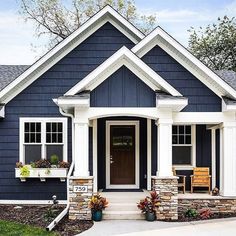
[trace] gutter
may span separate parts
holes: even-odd
[[[67,213],[68,213],[70,204],[69,201],[69,179],[72,173],[74,166],[74,132],[74,116],[72,114],[66,113],[59,107],[59,111],[63,116],[70,117],[72,121],[72,128],[71,126],[72,132],[72,162],[69,170],[67,176],[67,204],[65,209],[49,224],[46,228],[47,231],[51,231],[62,219]]]

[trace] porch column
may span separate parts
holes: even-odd
[[[172,169],[172,128],[173,120],[171,119],[158,119],[157,125],[158,127],[158,144],[157,171],[157,176],[160,177],[168,177],[173,176]]]
[[[217,130],[213,129],[211,131],[211,142],[212,148],[211,146],[212,158],[212,165],[211,169],[212,169],[211,173],[212,177],[212,189],[216,187],[216,131]]]
[[[74,145],[75,151],[75,161],[74,176],[82,177],[86,177],[90,175],[89,170],[89,123],[88,119],[75,119],[75,141]]]
[[[221,185],[220,189],[221,195],[226,196],[236,196],[236,122],[225,122],[222,124],[221,131],[221,151],[220,164],[221,168],[220,179],[220,185]]]

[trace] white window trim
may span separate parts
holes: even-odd
[[[191,125],[191,144],[172,144],[172,146],[192,146],[191,159],[191,165],[173,165],[173,167],[177,170],[193,170],[194,167],[196,167],[196,125]],[[190,125],[188,124],[180,124],[183,125]],[[179,126],[177,123],[176,125]],[[172,124],[174,125],[176,124]]]
[[[108,120],[110,121],[106,121],[106,188],[109,189],[137,189],[140,187],[139,178],[140,174],[139,176],[139,121],[135,120],[118,120],[120,121],[114,120]],[[130,125],[134,125],[135,127],[135,184],[125,185],[117,185],[113,184],[113,186],[110,182],[110,126],[113,125],[123,125],[125,126]]]
[[[19,119],[20,123],[19,132],[19,161],[25,164],[24,147],[24,123],[29,122],[37,122],[41,123],[41,143],[34,143],[37,145],[42,145],[42,151],[41,149],[42,154],[41,158],[46,160],[46,149],[45,151],[46,143],[46,122],[62,122],[63,124],[63,142],[59,144],[64,146],[63,147],[63,161],[67,162],[68,161],[67,152],[68,141],[67,134],[67,118],[61,118],[53,117],[47,118],[43,117],[29,117],[25,118],[20,117]],[[54,143],[52,144],[56,145],[59,143]]]

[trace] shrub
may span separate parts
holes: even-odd
[[[196,209],[188,209],[185,213],[185,217],[190,218],[196,218],[198,215],[198,213]]]
[[[53,165],[58,165],[59,161],[59,157],[55,154],[54,154],[52,155],[51,155],[50,159],[50,163]]]
[[[204,220],[205,219],[209,219],[212,215],[212,213],[210,209],[201,209],[200,211],[199,209],[199,214],[200,218]]]
[[[151,192],[150,193],[150,197],[148,196],[144,199],[140,200],[140,201],[137,206],[142,212],[143,213],[151,212],[150,213],[156,212],[156,207],[157,209],[160,205],[160,200],[159,195],[155,192],[157,191],[153,191]]]

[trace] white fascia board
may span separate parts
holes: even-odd
[[[1,107],[0,110],[0,118],[5,118],[5,105]]]
[[[145,83],[151,88],[155,91],[155,90],[159,90],[163,88],[164,90],[174,96],[183,96],[160,76],[147,65],[127,48],[123,47],[115,53],[109,58],[88,75],[84,79],[78,83],[68,91],[64,95],[73,95],[84,90],[92,90],[100,84],[123,65],[127,67],[135,74]]]
[[[32,83],[55,64],[80,44],[102,26],[106,23],[109,22],[115,26],[119,30],[126,35],[129,39],[135,43],[139,42],[145,36],[139,30],[130,23],[123,17],[112,8],[110,6],[106,6],[82,25],[81,25],[79,29],[74,32],[52,49],[37,61],[17,78],[7,86],[0,92],[0,101],[3,103],[7,103]]]
[[[72,108],[76,107],[83,108],[88,108],[90,105],[90,99],[88,98],[75,98],[67,99],[69,98],[62,99],[64,98],[60,98],[56,99],[53,99],[54,103],[57,103],[55,104],[62,108]]]
[[[157,109],[158,108],[171,108],[173,112],[174,111],[177,112],[177,111],[181,111],[182,109],[188,105],[188,101],[187,97],[186,99],[158,99],[157,97],[156,102]]]
[[[224,81],[215,73],[210,69],[206,66],[192,54],[184,47],[173,38],[161,28],[159,27],[158,27],[136,45],[132,48],[132,50],[137,56],[141,57],[144,55],[152,48],[156,45],[157,45],[161,47],[164,45],[160,45],[160,40],[158,40],[158,36],[174,48],[176,49],[179,54],[180,55],[175,55],[171,54],[174,58],[176,60],[179,62],[180,56],[181,54],[182,55],[190,62],[195,66],[203,73],[205,74],[215,83],[222,89],[227,93],[233,98],[236,98],[236,91]],[[194,75],[198,78],[204,83],[212,90],[213,90],[212,85],[204,79],[204,76],[200,76],[199,74],[194,73]],[[193,72],[194,68],[189,66],[186,68],[187,64],[186,62],[183,66],[191,72]],[[214,88],[214,92],[219,96],[226,95]],[[162,48],[165,50],[168,48]],[[169,50],[167,53],[171,53]]]

